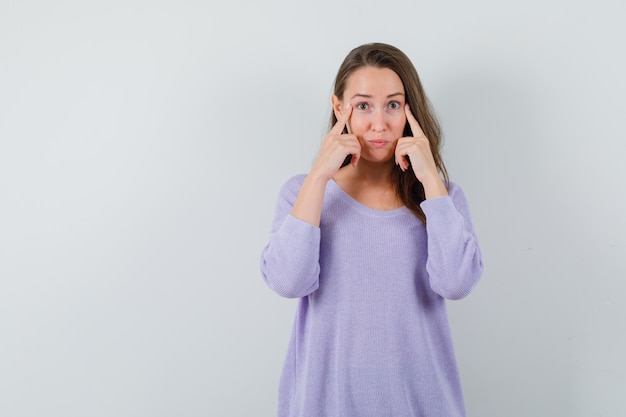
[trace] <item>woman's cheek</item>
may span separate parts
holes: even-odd
[[[357,114],[353,114],[350,119],[350,125],[352,132],[352,133],[357,134],[358,132],[362,132],[366,123],[366,119],[361,115]]]
[[[402,114],[403,115],[398,115],[398,116],[395,120],[394,125],[395,129],[394,130],[399,133],[400,137],[403,135],[404,129],[407,123],[407,120],[406,115]]]

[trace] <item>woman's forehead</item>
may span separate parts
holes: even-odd
[[[344,94],[344,96],[351,98],[355,96],[370,97],[388,97],[393,95],[404,94],[404,86],[399,76],[393,70],[386,68],[365,67],[357,69],[348,77]]]

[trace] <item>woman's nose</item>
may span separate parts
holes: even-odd
[[[371,127],[373,131],[381,131],[385,130],[386,126],[386,117],[385,113],[381,110],[373,111],[371,123]]]

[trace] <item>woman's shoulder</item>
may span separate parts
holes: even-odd
[[[466,195],[462,187],[457,183],[450,181],[448,184],[448,194],[454,203],[458,207],[467,208],[468,202]]]
[[[306,177],[306,174],[298,174],[290,177],[284,182],[280,189],[279,194],[284,197],[288,199],[293,199],[298,194],[301,187]]]
[[[308,174],[297,174],[290,177],[285,181],[285,185],[289,185],[296,186],[300,187],[304,181],[307,175]]]
[[[288,178],[284,183],[282,187],[283,191],[298,191],[301,187],[306,177],[306,174],[297,174]]]
[[[463,192],[462,187],[457,183],[449,180],[447,190],[448,188],[448,193],[451,197],[457,194],[463,194]]]

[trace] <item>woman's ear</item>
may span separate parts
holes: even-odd
[[[331,101],[333,109],[334,114],[337,120],[341,119],[342,111],[342,102],[336,95],[332,95]]]

